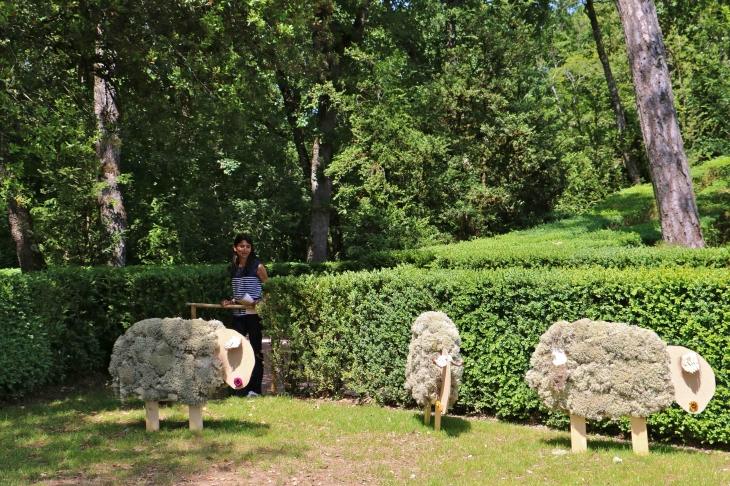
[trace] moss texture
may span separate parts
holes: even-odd
[[[200,319],[186,320],[179,318],[155,318],[137,322],[118,338],[114,346],[109,368],[115,393],[123,400],[132,395],[146,401],[178,401],[190,406],[201,406],[224,382],[222,363],[216,357],[217,341],[216,330],[225,327],[218,321],[205,321]]]
[[[539,397],[548,409],[578,415],[588,419],[617,418],[625,416],[646,417],[671,405],[675,396],[669,370],[669,356],[666,350],[666,343],[650,330],[621,323],[594,321],[583,319],[572,323],[561,321],[554,324],[541,336],[540,341],[531,359],[532,368],[526,375],[529,386],[538,393]],[[568,359],[564,364],[557,364],[563,355]]]
[[[406,367],[406,378],[405,387],[420,407],[438,399],[438,394],[441,384],[442,369],[432,363],[432,358],[436,358],[441,355],[441,349],[446,348],[448,353],[457,362],[461,362],[460,350],[461,340],[458,330],[449,317],[443,312],[425,312],[418,317],[412,326],[412,335]],[[451,387],[449,399],[449,405],[453,405],[458,398],[458,386],[462,376],[463,368],[451,366]]]

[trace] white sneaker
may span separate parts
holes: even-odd
[[[249,391],[247,398],[251,398],[259,396],[259,394],[253,391]]]

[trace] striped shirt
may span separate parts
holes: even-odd
[[[257,275],[257,271],[260,264],[259,260],[254,260],[251,271],[246,275],[243,267],[237,268],[235,275],[232,279],[232,286],[234,299],[238,300],[242,299],[248,293],[251,298],[255,300],[260,300],[262,295],[262,284]],[[257,314],[257,312],[252,309],[233,309],[233,315]]]

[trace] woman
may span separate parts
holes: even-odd
[[[255,357],[255,362],[250,381],[245,387],[234,391],[234,395],[252,397],[262,395],[261,387],[263,376],[262,332],[262,324],[255,307],[260,301],[262,297],[262,283],[267,281],[268,277],[265,267],[257,260],[251,236],[247,234],[238,234],[234,239],[232,260],[228,270],[231,278],[234,298],[222,302],[223,307],[233,304],[244,304],[246,309],[233,309],[232,328],[244,336],[248,335]],[[247,293],[250,299],[244,299]]]

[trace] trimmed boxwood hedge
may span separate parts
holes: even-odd
[[[649,418],[652,438],[730,444],[730,391],[727,371],[730,364],[730,277],[726,270],[685,268],[621,270],[599,268],[536,270],[516,268],[495,271],[427,270],[405,267],[397,269],[324,276],[274,278],[267,286],[270,297],[264,315],[271,332],[291,341],[286,349],[290,355],[281,374],[294,389],[305,387],[313,393],[338,395],[347,389],[384,403],[411,404],[403,386],[411,323],[422,311],[444,310],[458,326],[463,340],[462,355],[466,363],[458,405],[463,411],[486,412],[505,419],[564,423],[564,419],[545,410],[523,379],[539,337],[554,321],[584,318],[632,323],[653,330],[670,344],[687,346],[701,354],[714,368],[718,387],[714,399],[703,413],[692,417],[675,405]]]
[[[0,398],[19,397],[45,383],[62,380],[72,374],[106,370],[113,343],[131,324],[148,317],[190,316],[186,302],[219,302],[230,295],[230,284],[222,265],[217,266],[166,267],[130,267],[121,269],[105,267],[57,269],[23,275],[17,270],[0,270]],[[229,320],[229,312],[201,308],[199,316]]]

